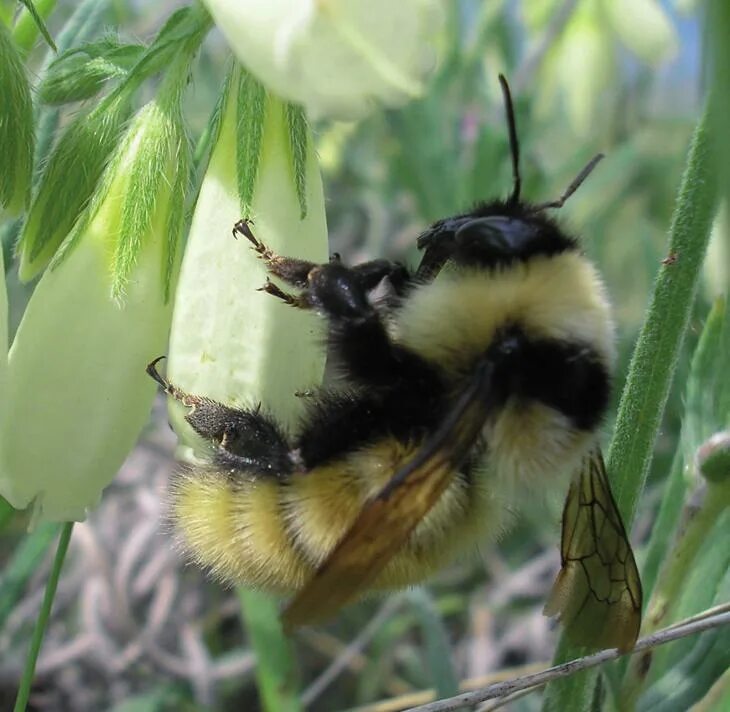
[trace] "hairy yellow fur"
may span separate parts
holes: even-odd
[[[244,584],[278,593],[298,590],[344,535],[368,499],[377,493],[416,449],[404,449],[396,440],[388,440],[353,454],[341,461],[294,478],[285,485],[268,478],[250,478],[212,470],[186,470],[177,475],[172,489],[171,512],[182,546],[196,562],[224,581]],[[408,543],[392,560],[375,583],[375,588],[395,588],[418,582],[442,566],[467,544],[501,528],[504,505],[479,484],[468,488],[462,476],[457,474],[452,484],[416,529]]]
[[[449,371],[458,372],[467,369],[491,341],[497,329],[507,323],[519,323],[528,335],[583,342],[592,347],[612,367],[614,359],[614,338],[609,306],[598,273],[590,262],[576,252],[565,252],[551,257],[534,257],[527,262],[486,274],[483,270],[473,269],[444,271],[438,279],[413,293],[398,312],[393,326],[394,338],[426,358],[440,364]]]
[[[185,547],[194,559],[221,579],[282,593],[300,589],[345,534],[368,499],[373,497],[423,444],[405,445],[386,439],[315,470],[280,481],[206,469],[180,473],[172,491],[171,513]],[[458,380],[483,353],[501,326],[517,323],[529,336],[548,337],[590,345],[611,371],[614,355],[612,325],[603,287],[592,265],[575,251],[537,258],[489,274],[482,270],[445,271],[438,279],[413,291],[390,324],[392,338],[439,365]],[[596,435],[574,429],[564,415],[542,404],[510,402],[486,423],[484,435],[490,454],[471,473],[471,482],[457,472],[449,487],[376,580],[375,588],[398,588],[424,579],[458,554],[498,534],[515,497],[544,483],[551,489],[558,474],[575,470]]]

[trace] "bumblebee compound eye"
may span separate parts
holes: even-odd
[[[522,219],[515,219],[504,216],[491,216],[489,217],[472,219],[461,226],[455,233],[456,252],[460,261],[468,262],[473,260],[489,262],[506,258],[517,257],[534,252],[533,247],[540,238],[540,230],[534,225]]]
[[[431,227],[420,235],[417,240],[417,246],[419,250],[424,250],[424,255],[415,276],[417,280],[428,281],[436,276],[444,265],[452,256],[457,246],[454,237],[457,230],[472,219],[467,217],[441,219],[430,226]]]
[[[440,220],[434,223],[424,232],[417,238],[417,247],[421,250],[436,247],[444,250],[453,249],[454,244],[454,234],[472,218],[460,218],[449,218]]]

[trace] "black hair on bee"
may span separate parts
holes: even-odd
[[[558,200],[535,204],[522,200],[518,139],[508,83],[501,75],[512,157],[513,187],[507,200],[492,200],[433,223],[417,240],[424,257],[416,270],[381,259],[349,267],[336,259],[325,265],[276,255],[257,239],[249,223],[241,220],[234,229],[247,239],[272,276],[263,289],[289,307],[315,311],[328,321],[332,349],[340,368],[337,379],[306,397],[306,411],[296,431],[289,432],[263,409],[234,407],[182,392],[158,374],[154,361],[147,370],[171,396],[190,408],[187,422],[215,447],[210,464],[182,471],[173,483],[171,515],[190,556],[220,579],[294,596],[283,616],[288,627],[323,619],[367,591],[394,589],[422,581],[456,556],[497,535],[507,524],[506,515],[527,491],[555,489],[561,472],[574,472],[563,517],[561,570],[545,610],[560,615],[576,643],[632,648],[640,627],[641,589],[635,561],[611,492],[598,445],[598,431],[608,405],[615,358],[611,312],[600,276],[578,245],[546,212],[562,206],[602,158],[594,157]],[[383,281],[397,297],[386,304],[374,303],[369,294]]]

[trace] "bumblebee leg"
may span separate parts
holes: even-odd
[[[260,412],[260,408],[242,409],[230,407],[211,399],[183,392],[159,374],[155,365],[164,357],[160,357],[148,365],[147,372],[168,394],[191,409],[185,418],[198,435],[216,446],[215,460],[220,466],[258,475],[286,476],[294,470],[294,461],[290,455],[290,447],[281,427],[270,417]]]
[[[352,267],[348,267],[339,262],[332,262],[317,266],[309,272],[306,288],[302,290],[301,297],[310,307],[319,311],[335,323],[368,319],[375,315],[375,311],[368,298],[368,294],[384,278],[393,275],[396,283],[405,281],[401,274],[406,268],[384,260],[377,260]]]
[[[309,309],[313,306],[307,298],[306,291],[299,295],[286,292],[268,278],[266,283],[256,291],[261,291],[271,295],[281,300],[285,303],[296,308],[305,309]]]
[[[240,219],[233,228],[234,238],[241,234],[248,239],[253,249],[261,260],[265,263],[267,270],[273,275],[294,286],[301,288],[306,287],[308,274],[317,264],[309,261],[277,255],[259,240],[255,236],[250,227],[250,221]]]
[[[179,389],[161,375],[157,369],[157,364],[166,358],[166,356],[159,356],[147,365],[146,372],[152,379],[160,385],[166,394],[182,403],[185,407],[195,408],[206,399],[195,395],[189,394]]]
[[[248,239],[254,250],[266,265],[268,271],[285,282],[302,289],[307,287],[309,275],[314,269],[328,266],[296,258],[280,256],[272,251],[253,234],[250,221],[240,219],[233,228],[233,236],[242,235]],[[378,259],[349,268],[357,277],[366,290],[374,289],[382,279],[387,278],[399,295],[410,278],[408,270],[401,264]],[[334,253],[329,264],[342,266],[339,254]],[[276,296],[281,295],[267,288],[263,291],[269,291]]]
[[[349,378],[362,385],[392,388],[395,381],[416,387],[425,382],[431,385],[439,379],[435,369],[414,352],[392,342],[378,312],[369,299],[368,292],[385,276],[402,273],[403,267],[384,261],[377,261],[351,269],[337,262],[319,266],[310,272],[307,287],[300,295],[308,304],[329,319],[331,342]]]
[[[411,274],[405,266],[396,262],[392,262],[382,259],[378,259],[354,266],[351,269],[357,276],[363,287],[369,291],[373,289],[385,278],[397,294],[401,295],[405,292],[412,280]]]

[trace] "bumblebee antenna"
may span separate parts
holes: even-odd
[[[549,208],[561,208],[586,179],[590,174],[598,163],[604,158],[604,154],[600,153],[591,159],[588,163],[573,180],[563,194],[556,200],[540,204],[535,207],[536,212]]]
[[[517,135],[514,109],[511,94],[508,83],[503,74],[499,74],[499,81],[502,89],[507,119],[511,156],[512,160],[513,182],[513,190],[508,202],[513,205],[519,201],[521,189],[521,180],[519,168],[519,143]]]

